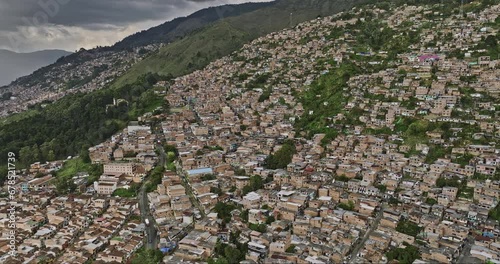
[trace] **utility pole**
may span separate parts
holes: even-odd
[[[290,13],[290,28],[293,28],[293,13]]]

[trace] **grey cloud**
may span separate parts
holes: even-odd
[[[246,2],[266,2],[271,0],[0,0],[0,48],[5,48],[17,51],[30,51],[45,48],[62,48],[72,50],[82,47],[88,47],[94,45],[110,45],[136,30],[143,30],[180,16],[184,16],[206,7],[227,4],[234,4]],[[98,38],[104,36],[103,42],[99,42]]]
[[[74,26],[83,26],[101,24],[112,24],[119,25],[141,21],[145,19],[158,19],[166,15],[173,15],[178,9],[182,9],[190,5],[190,1],[180,0],[70,0],[65,4],[61,4],[56,0],[2,0],[0,12],[0,30],[15,30],[17,26],[26,25],[26,19],[32,22],[38,18],[42,18],[41,13],[49,14],[48,19],[48,23],[57,25]]]
[[[0,11],[0,30],[15,30],[16,26],[25,24],[26,19],[33,21],[40,17],[40,12],[48,14],[54,13],[55,15],[49,16],[48,23],[58,25],[90,27],[101,24],[105,24],[122,25],[142,21],[146,19],[153,20],[175,16],[178,11],[188,9],[197,9],[211,5],[247,2],[239,0],[232,1],[228,0],[122,0],[60,0],[68,3],[59,5],[58,0],[2,0]]]

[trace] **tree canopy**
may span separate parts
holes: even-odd
[[[404,264],[409,264],[413,263],[416,259],[420,258],[420,253],[417,247],[408,244],[407,243],[405,248],[394,248],[387,252],[386,255],[389,261],[393,260],[397,260],[399,263]]]
[[[141,248],[135,255],[132,259],[131,262],[133,264],[156,264],[162,262],[163,258],[163,254],[160,250],[148,249]]]
[[[255,176],[251,176],[249,180],[249,184],[243,187],[242,192],[243,195],[245,195],[250,192],[258,190],[263,188],[264,185],[262,177],[257,175],[253,175]]]
[[[265,161],[265,167],[269,169],[279,169],[286,168],[286,167],[292,160],[293,156],[296,152],[295,143],[291,140],[287,140],[278,151],[275,152],[275,153],[268,156]]]
[[[396,231],[415,237],[419,234],[422,229],[419,225],[411,221],[407,220],[402,220],[398,222],[396,229]]]

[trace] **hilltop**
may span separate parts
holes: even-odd
[[[225,18],[238,16],[263,8],[274,5],[276,2],[266,2],[262,3],[249,3],[234,5],[226,5],[215,7],[205,8],[186,17],[181,17],[152,28],[137,33],[127,37],[109,48],[112,50],[127,49],[161,43],[169,43],[181,38],[197,29],[204,27],[211,23]]]
[[[203,67],[213,60],[230,54],[240,48],[246,43],[262,35],[282,29],[317,17],[328,16],[368,1],[360,0],[347,1],[313,0],[279,0],[270,5],[260,9],[216,22],[209,26],[198,30],[188,35],[184,38],[162,48],[157,52],[135,65],[124,75],[117,80],[114,87],[133,82],[139,76],[149,72],[164,75],[170,74],[178,76]]]

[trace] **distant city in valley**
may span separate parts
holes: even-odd
[[[6,50],[0,50],[0,86],[5,86],[16,80],[17,78],[25,76],[44,66],[50,65],[62,57],[72,53],[60,50],[48,50],[30,53],[17,53]]]
[[[129,36],[113,45],[69,52],[54,50],[28,54],[18,54],[0,50],[0,59],[6,57],[22,66],[3,70],[0,80],[9,80],[0,90],[0,158],[0,226],[3,234],[0,243],[0,263],[117,263],[300,264],[361,263],[420,264],[443,263],[500,263],[500,43],[500,2],[492,0],[466,1],[276,0],[209,7]],[[203,1],[173,1],[171,6],[180,12],[207,4]],[[134,0],[138,22],[142,15],[139,0]],[[118,11],[130,4],[116,3]],[[91,0],[83,10],[96,6]]]

